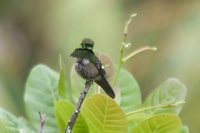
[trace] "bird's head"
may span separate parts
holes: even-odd
[[[84,58],[89,56],[91,52],[93,53],[93,51],[92,51],[94,46],[94,44],[93,40],[89,39],[90,38],[86,38],[82,40],[81,44],[81,48],[77,48],[71,53],[71,57],[80,58]]]
[[[81,47],[85,49],[89,49],[92,50],[94,46],[94,41],[88,38],[86,38],[82,40]]]

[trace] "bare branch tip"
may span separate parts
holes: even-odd
[[[157,47],[153,47],[151,48],[153,51],[157,51],[159,49]]]
[[[137,15],[137,13],[133,13],[132,15],[131,13],[131,18],[138,16]]]

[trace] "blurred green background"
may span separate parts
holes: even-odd
[[[139,47],[146,45],[159,47],[157,52],[145,52],[130,59],[124,65],[128,70],[132,72],[142,88],[143,98],[154,88],[170,77],[176,77],[182,81],[188,88],[188,95],[181,116],[183,120],[184,124],[188,125],[192,133],[196,133],[200,131],[199,122],[200,102],[200,88],[200,28],[200,0],[194,0],[190,1],[182,0],[167,1],[161,0],[141,0],[127,0],[121,1],[105,0],[35,0],[0,0],[0,106],[10,111],[19,116],[24,115],[23,96],[25,83],[30,70],[33,66],[39,63],[46,64],[52,68],[59,71],[59,54],[62,54],[68,69],[73,61],[69,56],[73,49],[78,46],[83,38],[87,37],[92,38],[95,42],[95,49],[99,51],[104,52],[111,56],[114,62],[117,63],[124,24],[132,13],[138,13],[138,15],[134,20],[130,27],[129,31],[128,40],[133,43],[130,48],[125,52],[127,54]]]

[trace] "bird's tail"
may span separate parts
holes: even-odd
[[[101,79],[97,80],[94,81],[99,85],[99,86],[103,88],[103,89],[107,94],[108,95],[112,98],[115,98],[115,96],[114,92],[112,88],[105,77],[103,76],[101,76]]]

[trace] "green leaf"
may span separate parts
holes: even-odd
[[[0,120],[0,133],[9,133],[9,132],[7,129],[5,124],[3,123],[1,119]],[[10,133],[12,133],[12,131],[10,131]]]
[[[179,117],[173,114],[160,114],[155,116],[154,116],[144,121],[137,127],[133,129],[131,133],[179,133],[180,131],[180,129],[182,125],[180,120]]]
[[[95,95],[90,97],[84,102],[81,112],[82,110],[82,115],[83,115],[89,127],[91,133],[127,133],[128,131],[128,127],[126,118],[124,113],[117,103],[112,99],[107,96],[99,94],[97,94]]]
[[[136,127],[142,122],[147,119],[151,117],[152,116],[148,114],[143,112],[139,112],[139,113],[130,114],[126,114],[126,115],[128,122],[129,131],[130,131],[134,128]]]
[[[65,68],[62,60],[62,56],[60,54],[59,58],[60,56],[60,73],[58,87],[59,98],[64,99],[69,99],[69,93],[67,89],[68,86],[67,85],[65,74],[65,69],[63,68]]]
[[[7,111],[3,109],[0,108],[0,121],[1,127],[0,131],[1,130],[5,131],[9,133],[19,133],[20,128],[19,127],[17,118],[13,115]]]
[[[64,133],[65,129],[67,125],[67,123],[71,117],[74,110],[73,108],[74,108],[72,104],[67,101],[60,101],[56,103],[55,108],[55,114],[60,133]],[[81,114],[82,113],[80,113],[73,129],[73,133],[89,133],[89,130],[86,123]]]
[[[42,65],[37,65],[39,66],[34,67],[30,73],[26,85],[24,101],[25,100],[26,113],[31,123],[38,133],[39,129],[39,125],[40,121],[39,116],[39,112],[46,114],[47,118],[44,129],[44,132],[53,133],[54,133],[58,132],[56,127],[56,123],[54,113],[54,105],[58,98],[58,88],[57,90],[58,85],[59,75],[54,71],[46,66]]]
[[[118,81],[121,93],[121,103],[120,105],[122,108],[126,113],[132,111],[136,110],[137,109],[141,106],[142,102],[141,94],[139,86],[137,82],[133,76],[128,71],[124,69],[121,69],[119,74]]]
[[[189,133],[189,128],[187,126],[183,126],[181,129],[180,133]]]
[[[62,68],[61,67],[61,72],[60,73],[58,87],[59,97],[62,99],[66,99],[67,97],[66,81],[64,69]]]
[[[174,78],[170,78],[162,84],[152,92],[151,92],[147,98],[144,103],[144,106],[153,106],[165,104],[170,104],[182,101],[185,101],[185,99],[187,91],[186,87],[178,80]],[[179,114],[179,113],[181,110],[181,106],[176,106],[178,107],[161,108],[153,109],[149,111],[148,112],[153,114],[167,112],[175,113]]]
[[[34,132],[29,123],[25,118],[21,117],[19,118],[18,119],[18,124],[20,128],[20,133],[35,133],[35,130]]]
[[[25,123],[25,119],[21,118],[19,119],[17,118],[12,114],[5,110],[0,108],[0,133],[34,133],[34,131],[29,127],[27,123]]]

